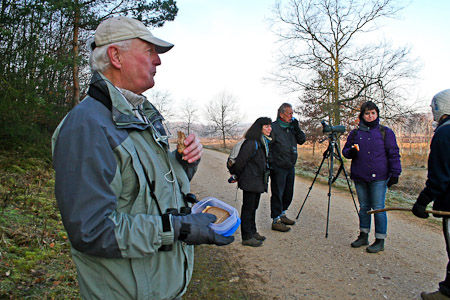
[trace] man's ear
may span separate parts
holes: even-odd
[[[118,68],[116,69],[121,69],[121,64],[122,60],[120,50],[117,46],[113,45],[112,45],[108,47],[107,52],[111,63],[113,67]]]

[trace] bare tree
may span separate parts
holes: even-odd
[[[398,138],[397,139],[401,146],[408,144],[408,154],[411,155],[416,154],[423,155],[428,153],[429,145],[433,133],[432,122],[432,117],[430,113],[410,113],[403,116],[391,122],[392,123],[392,127]],[[415,148],[419,151],[413,154],[413,148]],[[404,147],[400,147],[403,154],[404,150],[405,151]]]
[[[242,121],[243,117],[240,112],[238,107],[236,97],[226,91],[222,91],[207,104],[205,111],[206,116],[207,120],[211,122],[213,126],[215,131],[220,133],[223,143],[223,147],[226,148],[226,141],[227,137],[234,135],[238,125]]]
[[[170,120],[171,118],[175,116],[174,105],[174,101],[171,96],[169,92],[164,90],[159,90],[155,88],[153,88],[145,92],[146,95],[149,100],[158,110],[166,120]]]
[[[179,110],[179,116],[183,123],[182,127],[187,133],[189,135],[193,124],[198,118],[197,114],[198,112],[198,108],[194,101],[191,99],[186,99],[181,105],[180,109]]]
[[[403,8],[400,2],[396,0],[287,0],[283,3],[278,0],[274,8],[273,29],[278,36],[282,45],[280,51],[280,68],[274,76],[277,82],[292,91],[301,92],[300,101],[313,106],[317,110],[314,115],[319,118],[328,118],[331,123],[339,125],[343,119],[348,121],[358,108],[361,102],[370,100],[379,104],[385,118],[391,118],[406,111],[400,100],[406,100],[408,93],[406,84],[411,82],[418,70],[417,62],[409,58],[411,48],[405,47],[393,50],[388,42],[383,41],[376,44],[361,43],[363,34],[378,29],[381,19],[395,17]]]

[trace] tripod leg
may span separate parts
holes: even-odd
[[[348,178],[348,176],[345,170],[345,168],[343,168],[344,174],[346,178],[350,193],[352,197],[355,208],[357,215],[359,215],[359,213],[356,202],[354,197],[354,193],[351,187],[350,182]]]
[[[331,195],[331,181],[329,181],[329,185],[328,198],[328,204],[327,213],[326,230],[326,234],[325,236],[327,239],[328,235],[329,221],[330,211]]]
[[[330,148],[328,148],[323,155],[323,158],[321,164],[320,164],[318,169],[316,172],[315,176],[306,196],[300,209],[296,218],[298,221],[298,219],[305,204],[307,199],[318,176],[320,172],[322,166],[325,160],[329,155]]]
[[[359,215],[359,213],[356,202],[354,197],[354,193],[351,187],[350,181],[348,177],[347,173],[345,169],[343,160],[340,152],[338,148],[336,146],[337,157],[340,162],[342,170],[344,173],[347,183],[355,208],[357,215]]]
[[[330,156],[330,166],[329,170],[328,187],[328,205],[327,212],[326,229],[326,233],[325,237],[327,238],[328,237],[329,219],[330,214],[331,194],[331,188],[333,180],[333,170],[334,154],[333,152],[336,144],[335,143],[334,138],[330,144],[331,151]]]

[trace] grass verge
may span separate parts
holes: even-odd
[[[53,192],[54,186],[53,171],[49,162],[44,159],[24,158],[14,153],[0,153],[0,160],[0,299],[79,299],[76,278],[76,271],[70,256],[70,247],[56,205]]]
[[[206,245],[196,246],[195,253],[195,263],[193,277],[187,292],[183,297],[183,300],[191,300],[204,299],[219,300],[223,299],[242,300],[261,299],[250,295],[250,292],[245,288],[241,282],[241,276],[237,271],[236,265],[231,260],[225,249],[221,247]]]

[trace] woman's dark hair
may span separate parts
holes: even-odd
[[[360,120],[363,120],[364,113],[368,110],[376,110],[378,117],[379,115],[379,109],[375,103],[371,101],[366,101],[368,102],[364,102],[361,106],[359,117]]]
[[[259,140],[260,137],[262,133],[262,129],[263,125],[269,125],[273,124],[271,118],[267,117],[260,117],[254,122],[246,132],[244,136],[246,140],[247,139],[252,139]]]

